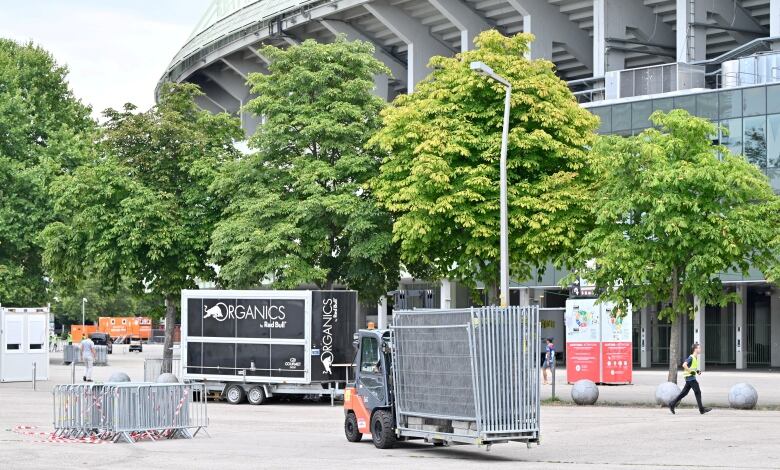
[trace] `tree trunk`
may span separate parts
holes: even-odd
[[[165,298],[166,312],[164,344],[162,366],[161,373],[168,373],[172,372],[173,347],[174,343],[174,334],[177,312],[177,308],[175,296],[169,293]]]
[[[680,359],[680,347],[682,322],[678,311],[679,297],[679,280],[678,269],[675,267],[672,274],[672,313],[669,352],[669,367],[667,381],[677,383],[678,370]]]

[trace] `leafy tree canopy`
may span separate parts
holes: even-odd
[[[37,239],[44,227],[53,220],[49,186],[55,177],[73,171],[89,152],[94,124],[90,117],[90,109],[73,97],[66,80],[67,69],[57,64],[50,54],[37,46],[0,39],[0,302],[6,305],[27,306],[44,304],[47,300],[46,279],[41,262],[41,248]]]
[[[400,241],[402,261],[410,266],[428,266],[437,276],[458,279],[472,285],[474,279],[495,286],[499,275],[499,167],[505,93],[503,86],[469,69],[472,61],[484,62],[512,84],[511,116],[508,155],[508,183],[510,272],[513,278],[528,278],[533,267],[544,267],[548,260],[563,265],[589,224],[587,211],[583,210],[586,190],[581,173],[587,160],[587,147],[593,142],[597,119],[578,105],[565,83],[556,76],[551,61],[526,59],[533,36],[528,34],[505,37],[496,31],[485,31],[476,38],[474,50],[459,54],[455,58],[435,57],[430,64],[434,71],[430,77],[416,86],[413,94],[400,96],[383,113],[384,126],[371,142],[387,154],[373,187],[382,204],[396,216],[393,232],[395,240]]]
[[[624,304],[630,302],[635,308],[660,303],[665,305],[659,316],[673,320],[669,380],[675,381],[679,361],[680,317],[691,314],[693,295],[710,305],[723,305],[732,299],[723,289],[720,273],[734,271],[747,275],[751,265],[771,275],[777,264],[780,251],[777,228],[780,221],[780,202],[761,171],[741,156],[734,156],[723,146],[713,145],[710,136],[717,134],[717,128],[707,120],[691,116],[685,110],[674,110],[667,114],[656,112],[650,117],[655,127],[632,137],[609,136],[600,138],[593,150],[594,179],[592,208],[596,221],[595,228],[583,238],[583,246],[579,254],[580,274],[604,290],[600,298]]]
[[[136,292],[148,291],[166,298],[166,347],[164,354],[169,357],[180,289],[196,287],[196,280],[211,280],[215,269],[208,263],[207,252],[211,233],[222,209],[222,201],[209,194],[208,187],[215,178],[219,166],[238,157],[233,141],[244,136],[237,120],[225,114],[213,115],[196,107],[194,97],[201,92],[193,84],[167,84],[163,89],[157,106],[145,112],[136,113],[133,105],[126,105],[124,111],[108,110],[96,159],[59,178],[54,184],[56,221],[47,226],[43,234],[45,244],[44,261],[56,282],[71,286],[91,277],[100,280],[104,286],[117,286],[129,281]]]
[[[382,154],[376,150],[367,150],[364,146],[380,125],[379,112],[384,106],[383,101],[372,93],[374,74],[390,72],[373,55],[373,46],[364,42],[348,42],[343,37],[326,45],[310,40],[284,50],[267,46],[262,52],[272,60],[269,74],[252,74],[248,80],[258,96],[247,105],[248,109],[265,118],[250,142],[255,152],[239,161],[226,165],[213,187],[214,193],[230,202],[214,233],[211,253],[219,266],[221,281],[232,286],[254,286],[264,280],[284,289],[310,283],[326,288],[340,284],[359,290],[364,298],[376,298],[398,282],[399,262],[391,236],[391,218],[375,202],[366,182],[378,171]]]

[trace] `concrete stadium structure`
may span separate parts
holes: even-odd
[[[241,109],[253,96],[246,84],[248,73],[266,73],[269,62],[259,49],[264,45],[288,47],[310,38],[327,43],[340,34],[374,43],[377,58],[387,65],[393,76],[376,76],[376,93],[388,100],[401,93],[409,93],[430,72],[426,65],[433,55],[451,56],[472,46],[473,37],[481,31],[494,28],[507,35],[528,31],[536,35],[530,57],[549,59],[583,105],[601,118],[601,132],[629,135],[649,126],[648,115],[655,109],[683,108],[724,125],[730,132],[717,140],[747,157],[765,171],[776,190],[780,192],[780,0],[215,0],[159,81],[196,82],[206,94],[198,102],[203,109],[238,115],[247,134],[253,133],[260,120]],[[728,288],[738,293],[744,301],[724,308],[697,304],[695,318],[684,323],[683,350],[694,340],[705,344],[706,364],[740,368],[780,366],[780,289],[767,283],[759,272],[746,276],[726,272],[722,277]],[[656,309],[648,308],[634,315],[634,359],[637,366],[647,367],[668,363],[669,324],[657,319]],[[404,278],[395,294],[395,304],[434,307],[466,306],[470,301],[469,291],[449,281],[427,283]],[[546,307],[560,307],[567,293],[557,282],[566,274],[550,268],[533,281],[512,284],[512,302],[535,302]]]

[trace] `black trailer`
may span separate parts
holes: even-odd
[[[181,376],[185,381],[204,383],[208,392],[218,391],[231,403],[242,403],[246,397],[251,404],[261,404],[268,398],[281,394],[342,396],[354,351],[352,343],[354,334],[357,330],[358,300],[356,291],[335,290],[325,291],[199,290],[183,290],[181,301],[182,315],[181,338]]]

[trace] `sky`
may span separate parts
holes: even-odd
[[[0,36],[23,42],[33,41],[51,52],[59,64],[66,65],[70,71],[68,79],[76,97],[93,107],[93,116],[98,117],[103,109],[110,107],[118,108],[130,101],[143,110],[154,104],[154,88],[173,57],[183,45],[212,0],[0,0]]]

